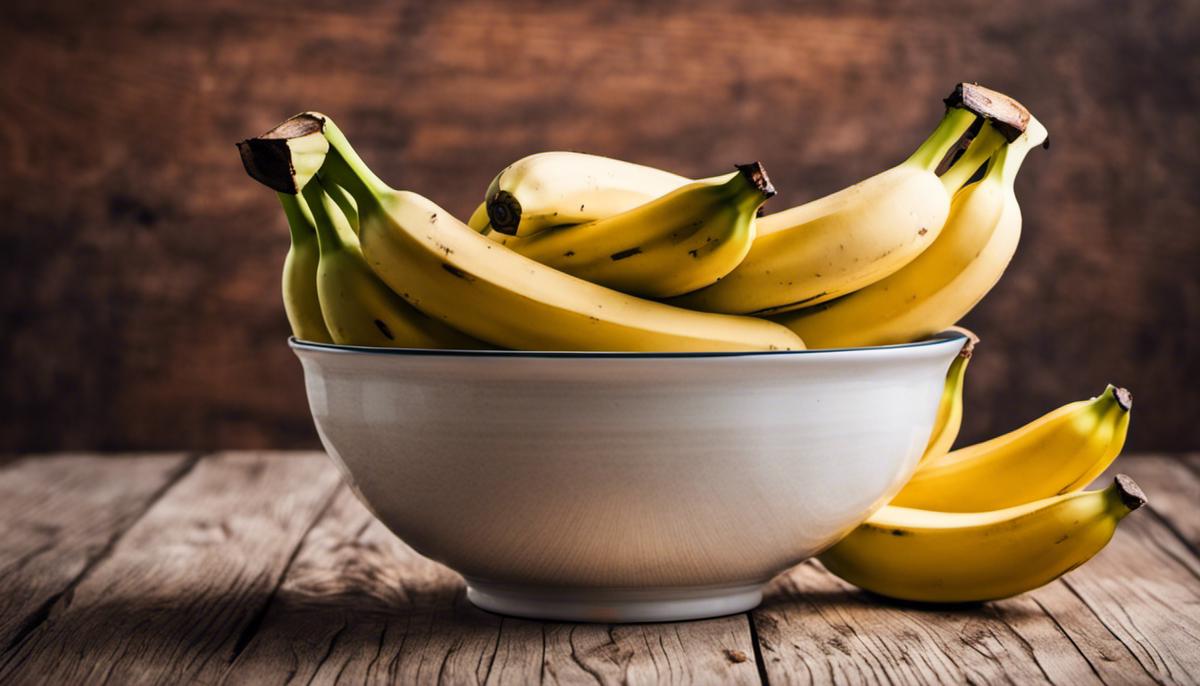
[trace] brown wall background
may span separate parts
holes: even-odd
[[[966,440],[1003,432],[1061,403],[1098,393],[1109,380],[1132,388],[1139,400],[1130,445],[1144,449],[1195,449],[1200,443],[1200,218],[1196,190],[1200,185],[1200,3],[1045,0],[1036,3],[814,2],[559,3],[516,2],[268,3],[7,1],[0,29],[0,231],[0,323],[0,451],[315,445],[298,364],[283,343],[288,331],[277,291],[287,229],[274,198],[243,175],[233,144],[300,110],[319,109],[335,117],[371,164],[395,186],[412,188],[465,217],[499,167],[532,151],[566,148],[618,156],[700,177],[753,158],[763,160],[780,191],[776,209],[819,196],[894,164],[914,148],[940,116],[940,99],[959,80],[977,80],[1020,98],[1052,131],[1053,149],[1032,154],[1018,185],[1026,219],[1024,242],[1006,278],[966,322],[984,338],[969,376]]]

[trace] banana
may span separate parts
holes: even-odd
[[[554,226],[589,222],[626,212],[690,183],[692,179],[650,167],[600,156],[570,152],[556,151],[539,153],[525,157],[502,170],[492,181],[485,195],[488,214],[494,231],[507,235],[527,236]]]
[[[775,192],[760,163],[738,166],[738,172],[713,179],[690,183],[634,209],[596,221],[550,229],[522,238],[494,234],[491,238],[538,262],[598,284],[642,297],[665,298],[692,291],[714,283],[739,265],[754,241],[756,212]]]
[[[314,221],[320,250],[320,256],[316,277],[316,286],[321,311],[333,340],[336,344],[382,347],[475,349],[485,346],[418,311],[389,289],[368,267],[349,221],[331,196],[342,191],[336,188],[327,193],[318,177],[303,186],[302,197]]]
[[[317,289],[317,273],[320,254],[315,225],[307,207],[298,196],[280,192],[278,196],[287,217],[291,239],[291,245],[284,262],[282,282],[282,292],[286,315],[294,336],[299,340],[322,343],[333,343],[332,339],[321,312]]]
[[[961,84],[947,101],[947,112],[933,133],[908,160],[887,171],[824,198],[759,219],[759,235],[743,262],[718,283],[674,300],[673,304],[705,311],[761,315],[778,313],[826,302],[886,277],[908,264],[937,238],[948,216],[951,196],[1005,140],[1020,133],[1029,113],[1008,97],[970,84]],[[961,158],[940,178],[934,173],[948,152],[976,121],[978,115],[988,121]]]
[[[1099,397],[1066,405],[1008,434],[951,452],[943,457],[923,462],[912,479],[889,504],[897,506],[952,512],[973,512],[998,509],[1081,489],[1106,469],[1121,451],[1127,434],[1133,397],[1127,390],[1109,385]]]
[[[1014,255],[1021,232],[1021,211],[1014,192],[1014,179],[1027,152],[1047,139],[1046,129],[1031,116],[1024,134],[995,153],[983,178],[956,193],[946,225],[932,245],[899,271],[840,299],[772,318],[797,332],[811,348],[850,347],[882,345],[918,340],[951,325],[967,314],[996,284]]]
[[[491,233],[490,220],[487,214],[486,203],[481,203],[472,214],[467,222],[467,226],[480,233],[486,235]]]
[[[997,511],[951,513],[887,506],[819,557],[827,570],[852,584],[881,595],[904,600],[927,602],[973,602],[1004,598],[1043,586],[1086,562],[1109,542],[1121,518],[1145,504],[1146,498],[1139,487],[1127,477],[1119,474],[1108,488],[1057,496]]]
[[[324,115],[309,113],[295,116],[302,124],[284,123],[294,129],[322,131],[332,146],[316,178],[346,188],[356,200],[359,214],[359,240],[370,267],[394,290],[419,309],[470,335],[505,347],[529,350],[669,351],[721,351],[802,349],[803,341],[782,326],[760,319],[693,312],[620,293],[555,270],[507,249],[471,230],[437,205],[416,193],[388,189],[359,159],[339,129]]]
[[[939,459],[948,453],[960,430],[963,410],[963,399],[962,394],[966,369],[969,363],[979,339],[972,331],[955,326],[952,329],[963,334],[967,337],[957,358],[953,361],[947,374],[933,430],[920,462]]]

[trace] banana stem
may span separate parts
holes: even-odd
[[[905,163],[933,172],[949,151],[976,120],[977,114],[958,107],[951,107],[946,112],[938,126]]]
[[[313,218],[306,204],[301,196],[282,192],[276,192],[286,216],[293,245],[314,239],[316,231]]]
[[[1115,509],[1120,517],[1138,509],[1148,502],[1146,495],[1138,485],[1129,477],[1123,474],[1117,474],[1112,485],[1106,490]]]
[[[1047,133],[1044,127],[1037,120],[1030,117],[1027,130],[1018,138],[1002,149],[998,155],[1002,160],[1004,179],[1004,183],[1011,187],[1020,168],[1028,152],[1037,146],[1042,144],[1047,138]]]
[[[769,178],[764,167],[758,161],[744,165],[736,165],[737,171],[720,184],[723,193],[728,193],[732,198],[735,205],[741,210],[755,211],[764,204],[767,200],[776,195],[776,191]]]
[[[356,156],[348,160],[338,148],[338,144],[334,143],[316,177],[324,184],[330,187],[339,187],[350,195],[355,204],[360,223],[363,215],[384,211],[381,195],[391,193],[391,189],[384,186]]]
[[[350,231],[343,216],[335,218],[330,210],[340,213],[317,176],[305,185],[301,194],[312,215],[321,254],[326,254],[335,250],[342,249],[353,241],[352,236],[346,234]]]
[[[988,158],[999,148],[1007,142],[1003,134],[989,121],[984,126],[980,132],[970,144],[960,159],[956,162],[941,176],[941,180],[947,191],[952,194],[965,184],[979,169]]]
[[[325,184],[326,193],[340,211],[345,218],[351,230],[357,235],[359,230],[358,212],[353,197],[342,186],[334,184]]]
[[[373,194],[383,194],[393,190],[385,183],[370,169],[353,148],[346,137],[331,119],[325,117],[323,132],[330,145],[331,153],[336,152],[344,164],[357,180],[356,186],[365,186],[366,190]],[[357,198],[358,194],[351,187],[338,183],[345,187]]]

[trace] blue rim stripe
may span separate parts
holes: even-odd
[[[316,352],[348,353],[376,355],[431,356],[454,357],[503,357],[569,359],[600,358],[615,359],[637,359],[716,358],[739,357],[791,356],[811,354],[878,351],[925,347],[965,340],[967,336],[957,331],[948,331],[917,342],[879,346],[782,351],[649,352],[589,351],[545,351],[388,348],[331,344],[302,341],[293,336],[288,338],[288,344],[292,349]]]

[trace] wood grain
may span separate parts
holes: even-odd
[[[1194,545],[1178,532],[1194,530],[1200,480],[1193,468],[1196,458],[1123,458],[1113,469],[1134,475],[1149,493],[1152,506],[1126,519],[1110,546],[1080,569],[1043,588],[1015,598],[976,606],[931,606],[893,602],[862,592],[826,573],[815,560],[807,562],[780,576],[765,604],[752,613],[770,683],[998,683],[1196,683],[1200,670],[1200,565]]]
[[[0,517],[16,526],[0,528],[0,611],[0,639],[18,632],[0,652],[0,683],[415,683],[702,683],[903,684],[914,683],[1195,684],[1200,673],[1200,565],[1195,549],[1200,455],[1126,457],[1114,466],[1142,483],[1152,505],[1126,519],[1113,542],[1091,562],[1049,586],[1009,600],[972,606],[925,606],[895,603],[857,591],[809,561],[778,577],[762,606],[749,615],[675,624],[607,625],[547,623],[501,617],[477,610],[465,602],[461,578],[396,541],[337,481],[337,471],[319,454],[232,454],[190,459],[180,455],[125,457],[65,455],[19,460],[0,469]]]
[[[413,552],[370,516],[347,489],[343,489],[305,539],[262,622],[225,677],[226,682],[252,684],[296,682],[525,684],[530,683],[758,683],[751,638],[745,616],[675,624],[615,626],[542,623],[497,616],[475,609],[465,599],[461,577]]]
[[[300,540],[333,494],[338,475],[321,455],[279,457],[275,455],[234,453],[204,459],[117,540],[110,553],[53,604],[45,618],[24,640],[0,657],[0,683],[182,683],[211,682],[222,673],[241,648],[242,634],[251,631],[266,607]]]
[[[0,281],[1,450],[315,447],[298,365],[282,343],[287,331],[278,291],[287,231],[273,197],[245,177],[232,144],[302,109],[319,108],[335,117],[384,179],[427,195],[460,216],[472,210],[495,171],[531,151],[566,148],[619,156],[697,176],[717,173],[735,163],[761,158],[780,191],[775,208],[815,198],[903,159],[932,126],[951,83],[973,78],[1025,101],[1052,131],[1053,149],[1032,154],[1018,185],[1026,221],[1023,245],[1005,280],[965,322],[984,337],[968,381],[965,441],[995,435],[1115,381],[1139,393],[1132,448],[1180,450],[1200,444],[1200,355],[1200,202],[1199,119],[1200,3],[1047,1],[1030,6],[974,0],[953,3],[780,2],[506,2],[305,4],[127,0],[121,4],[12,0],[0,25],[0,109],[0,229],[5,241]]]
[[[53,605],[76,586],[98,564],[105,560],[125,533],[196,461],[181,455],[161,455],[156,457],[67,455],[26,460],[0,468],[0,521],[4,532],[0,552],[0,650],[11,650],[44,620]]]

